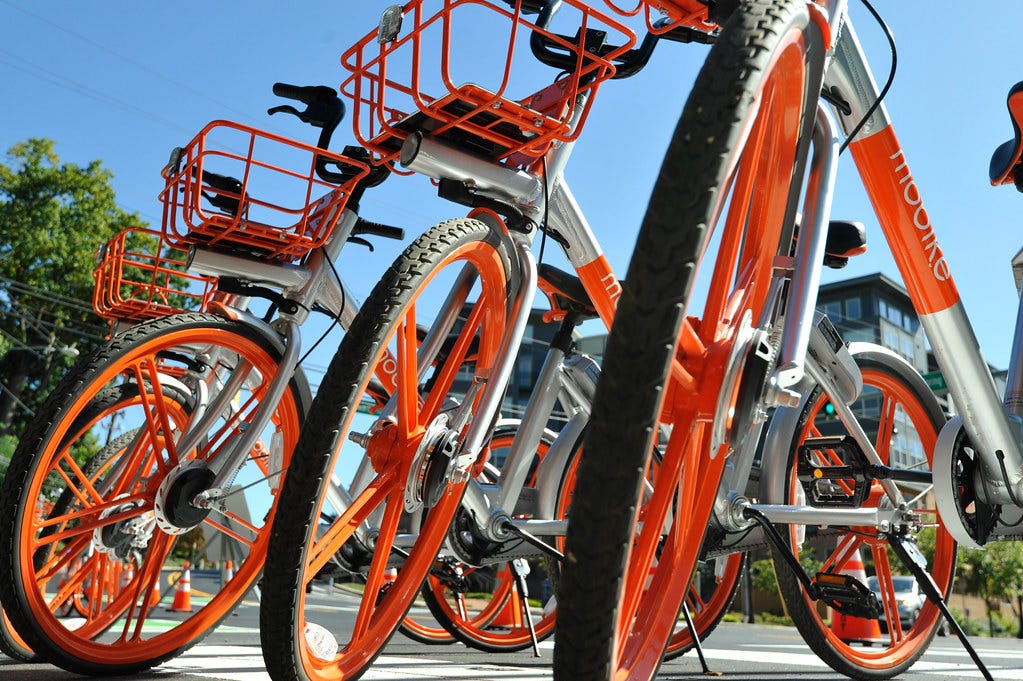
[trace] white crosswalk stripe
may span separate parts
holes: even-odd
[[[552,676],[549,669],[525,668],[500,664],[496,658],[493,664],[461,664],[445,660],[442,653],[429,656],[381,655],[363,678],[369,681],[409,681],[451,679],[482,679],[529,681],[549,680]],[[162,666],[161,672],[179,672],[212,679],[230,678],[239,681],[269,681],[259,649],[255,647],[220,645],[203,645]],[[757,662],[782,667],[827,669],[826,665],[802,646],[759,644],[735,649],[704,648],[708,660]],[[913,673],[945,678],[982,678],[964,650],[944,649],[931,649],[912,669]],[[1023,658],[1023,651],[1009,651],[1002,649],[981,649],[980,653],[998,681],[1023,681],[1023,666],[1017,661]],[[548,640],[540,645],[549,651],[554,645]]]

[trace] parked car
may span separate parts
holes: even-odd
[[[892,581],[898,606],[898,611],[902,629],[905,630],[912,626],[918,617],[926,597],[920,589],[915,577],[892,575]],[[881,601],[881,595],[876,576],[870,576],[867,580],[867,585]],[[886,630],[886,616],[882,612],[880,619],[882,630]]]

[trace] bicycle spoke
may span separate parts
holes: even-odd
[[[342,515],[334,521],[319,539],[310,544],[306,570],[307,575],[314,575],[327,564],[350,536],[352,532],[374,512],[388,495],[396,477],[396,470],[390,469],[378,475],[359,495]]]
[[[888,632],[891,645],[896,644],[904,638],[898,607],[898,602],[893,581],[890,563],[885,545],[873,545],[871,551],[875,566],[878,588],[888,627]]]
[[[479,299],[470,312],[469,316],[462,328],[444,363],[434,378],[431,390],[423,409],[424,414],[436,414],[442,405],[442,401],[450,394],[450,389],[458,373],[462,369],[472,342],[480,330],[483,319],[483,311],[487,308],[485,294],[481,294]]]
[[[44,581],[53,578],[59,571],[68,567],[88,546],[92,536],[87,534],[75,538],[59,552],[51,554],[47,560],[35,569],[35,578],[39,581]],[[38,549],[33,553],[38,556]]]
[[[167,456],[156,455],[156,464],[161,473],[166,473],[170,466],[176,464],[179,460],[175,444],[170,436],[173,431],[168,415],[168,406],[164,399],[158,363],[154,357],[146,357],[133,364],[131,368],[140,391],[141,400],[147,416],[145,424],[156,452],[165,451]],[[151,386],[151,391],[144,389],[148,382]]]
[[[138,578],[139,583],[152,585],[154,572],[155,579],[159,579],[161,569],[170,553],[175,541],[175,536],[158,533],[150,543],[143,563],[146,567],[145,578]],[[143,627],[150,613],[150,609],[137,607],[137,592],[133,592],[132,600],[126,613],[124,626],[122,630],[121,639],[127,641],[138,640],[142,639]]]
[[[879,413],[878,433],[875,442],[875,449],[884,461],[889,461],[889,455],[896,428],[896,418],[897,402],[885,390],[880,391],[881,406]]]
[[[44,546],[82,534],[91,532],[102,527],[140,516],[147,512],[146,506],[141,506],[136,503],[147,498],[140,494],[116,499],[98,504],[52,519],[39,523],[38,527],[43,528],[71,521],[81,521],[72,529],[37,537],[34,542],[39,546]],[[113,509],[119,509],[123,507],[124,511],[101,517],[104,512]]]
[[[369,596],[362,599],[356,618],[351,644],[355,645],[366,636],[373,616],[378,606],[377,600],[373,595],[379,593],[385,581],[384,575],[390,555],[389,547],[393,545],[402,511],[402,505],[400,501],[400,490],[390,490],[391,502],[387,506],[377,534],[376,546],[384,550],[376,550],[366,579],[365,592]]]
[[[418,381],[412,377],[418,377],[418,350],[416,312],[416,305],[413,300],[404,316],[396,333],[399,376],[405,377],[405,380],[399,380],[396,393],[398,422],[401,429],[400,436],[405,442],[410,441],[425,424],[420,422]]]
[[[220,522],[214,519],[212,515],[205,518],[203,524],[212,527],[224,535],[233,539],[251,550],[259,533],[260,529],[237,514],[227,512],[217,509],[224,517],[226,522]],[[232,524],[240,525],[241,529],[247,532],[247,536],[242,534],[241,530],[237,530],[230,526]]]

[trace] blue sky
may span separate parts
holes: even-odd
[[[160,221],[160,171],[172,147],[182,145],[210,119],[228,118],[313,142],[314,131],[291,118],[266,117],[265,109],[278,103],[269,90],[274,81],[337,86],[345,75],[338,62],[341,51],[372,28],[387,0],[318,0],[295,3],[226,0],[196,4],[75,0],[0,0],[0,152],[30,137],[54,138],[62,161],[84,164],[99,158],[111,172],[120,205],[157,227]],[[987,359],[998,368],[1007,366],[1017,298],[1008,261],[1023,243],[1019,227],[1023,198],[1010,188],[990,188],[986,167],[993,149],[1012,134],[1004,102],[1008,88],[1023,77],[1023,66],[1018,57],[1018,29],[1023,23],[1023,3],[1013,0],[983,3],[984,12],[964,13],[968,4],[936,0],[875,0],[876,7],[893,29],[899,48],[899,69],[887,106]],[[642,213],[663,150],[703,56],[703,48],[664,43],[641,75],[603,86],[566,174],[615,271],[624,275]],[[439,200],[425,179],[394,177],[363,199],[363,216],[418,232],[442,219],[464,214],[464,208]],[[871,210],[845,160],[832,215],[867,223],[869,251],[841,271],[826,273],[826,282],[881,271],[898,278]],[[339,262],[346,280],[363,297],[401,246],[379,242],[375,254],[350,246]],[[890,58],[881,34],[856,0],[851,0],[857,27],[880,82],[886,77]],[[344,123],[335,136],[335,149],[355,139]],[[314,367],[327,364],[327,350],[319,350],[310,360]]]

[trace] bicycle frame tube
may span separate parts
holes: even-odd
[[[949,266],[883,104],[879,106],[849,147],[899,270],[949,388],[949,392],[962,413],[963,423],[983,462],[990,501],[1009,503],[1023,495],[1023,457],[974,333],[961,302]],[[836,87],[850,103],[853,115],[839,118],[847,134],[880,95],[852,26],[847,20],[836,46],[835,54],[825,79],[826,88]],[[1011,372],[1016,370],[1017,358],[1013,356]]]
[[[505,541],[513,536],[502,527],[508,519],[515,525],[534,533],[546,536],[564,536],[568,521],[553,519],[564,472],[587,421],[599,370],[594,361],[586,356],[573,355],[567,359],[561,350],[551,347],[548,353],[524,417],[520,424],[497,483],[483,484],[474,479],[469,481],[463,501],[481,532],[491,541]],[[533,520],[511,519],[509,509],[513,509],[519,497],[557,397],[565,405],[570,417],[540,463],[536,473],[537,505]]]

